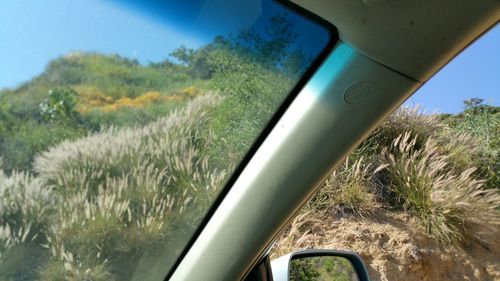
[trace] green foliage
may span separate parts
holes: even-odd
[[[456,132],[474,137],[477,143],[477,148],[474,152],[469,164],[477,167],[477,175],[486,180],[485,186],[489,188],[498,188],[500,185],[500,162],[497,160],[500,154],[500,107],[485,104],[483,99],[477,98],[472,98],[464,101],[464,111],[457,115],[449,116],[443,120],[454,132]]]
[[[40,111],[40,115],[41,119],[45,122],[66,123],[73,123],[75,119],[79,118],[78,114],[76,111],[76,92],[70,89],[57,89],[53,90],[49,90],[48,97],[39,105]]]
[[[214,158],[219,158],[219,163],[237,163],[252,144],[262,129],[273,115],[279,105],[294,85],[294,81],[275,70],[266,68],[247,57],[242,56],[236,51],[222,48],[213,52],[208,59],[209,63],[217,67],[214,71],[209,87],[226,98],[223,103],[209,113],[213,116],[210,126],[216,134],[216,142],[218,143],[210,153]]]
[[[184,46],[182,46],[177,49],[173,51],[170,55],[176,59],[180,62],[185,65],[190,65],[188,64],[192,63],[193,58],[193,54],[196,52],[192,49],[189,49]]]
[[[143,66],[135,61],[117,55],[109,56],[102,55],[95,53],[72,53],[51,62],[46,70],[39,78],[40,82],[59,86],[60,87],[69,87],[79,85],[92,85],[101,91],[114,98],[123,97],[135,97],[145,92],[154,90],[159,91],[164,91],[173,90],[180,83],[186,82],[189,78],[181,68],[168,64],[163,64],[160,66]]]
[[[345,258],[332,256],[320,256],[316,257],[303,257],[292,259],[290,267],[290,281],[318,281],[329,280],[344,281],[357,280],[355,271],[350,261]]]
[[[179,101],[177,102],[174,101],[166,103],[152,104],[143,108],[123,107],[115,111],[107,112],[97,109],[85,113],[85,118],[91,126],[102,129],[112,127],[130,127],[142,125],[145,125],[167,115],[173,110],[181,107],[186,104],[186,101]]]
[[[283,63],[289,56],[289,54],[295,52],[291,48],[298,35],[294,27],[294,23],[289,20],[285,15],[278,15],[270,18],[270,24],[267,26],[264,34],[259,34],[249,30],[240,32],[238,35],[232,38],[233,49],[237,50],[240,55],[250,57],[256,62],[267,68],[271,67],[272,68],[281,67]]]
[[[479,137],[488,148],[496,148],[500,147],[500,142],[499,138],[500,130],[500,107],[496,107],[485,104],[483,104],[483,100],[479,98],[474,98],[464,101],[464,112],[458,117],[460,118],[459,122],[453,122],[452,125],[455,129]]]
[[[0,96],[0,144],[0,156],[4,158],[4,169],[9,173],[14,170],[30,170],[32,161],[36,153],[45,149],[63,139],[69,139],[82,136],[90,129],[90,125],[75,111],[75,98],[76,93],[69,89],[57,89],[53,90],[44,90],[44,95],[37,94],[32,98],[26,97],[24,93],[16,92],[8,92]],[[27,93],[31,93],[33,89],[38,91],[39,87],[28,87]]]
[[[291,261],[290,278],[288,278],[292,281],[317,281],[321,275],[317,269],[316,269],[312,259],[310,258],[299,258]]]
[[[41,124],[34,120],[26,120],[25,122],[21,122],[15,126],[10,127],[6,135],[0,136],[0,154],[4,159],[4,169],[9,173],[14,170],[31,170],[31,165],[35,155],[39,152],[44,150],[53,145],[65,139],[73,139],[85,135],[87,130],[85,128],[81,128],[59,124]]]
[[[234,162],[249,147],[283,98],[290,90],[295,80],[305,69],[311,60],[303,52],[292,48],[296,35],[292,21],[283,16],[272,17],[269,27],[263,35],[250,31],[244,31],[230,38],[216,37],[213,42],[196,50],[186,48],[182,46],[170,54],[177,62],[167,61],[142,65],[134,60],[115,55],[104,55],[96,53],[73,52],[50,62],[46,70],[38,77],[14,90],[5,90],[0,95],[0,155],[6,159],[6,171],[30,169],[35,154],[66,138],[72,139],[111,126],[128,126],[143,125],[170,112],[173,108],[184,105],[183,101],[164,102],[141,108],[126,107],[105,112],[88,105],[101,97],[115,101],[125,98],[133,99],[150,92],[162,93],[165,98],[175,94],[178,89],[195,86],[205,90],[209,88],[227,97],[227,102],[213,113],[219,144],[210,154],[219,156],[227,143],[234,153]],[[30,129],[43,137],[34,139],[24,133]],[[239,134],[242,125],[245,133]],[[44,133],[45,129],[52,133]]]
[[[134,97],[152,90],[171,91],[202,83],[196,82],[184,71],[179,71],[178,66],[166,64],[159,66],[142,66],[133,61],[117,56],[107,56],[90,53],[74,53],[51,62],[43,74],[15,90],[5,90],[0,95],[0,154],[5,160],[4,170],[9,173],[14,170],[30,170],[35,154],[65,139],[73,139],[112,125],[117,126],[130,126],[148,123],[168,113],[175,107],[185,104],[185,102],[175,102],[156,104],[143,108],[125,108],[112,112],[93,111],[81,113],[76,109],[93,97],[102,93],[112,97]]]
[[[74,52],[50,62],[44,73],[14,90],[3,91],[0,95],[0,154],[4,161],[0,181],[0,195],[6,195],[0,201],[0,255],[9,255],[5,260],[0,256],[0,279],[28,280],[127,280],[136,273],[157,265],[163,272],[164,262],[175,259],[214,200],[229,173],[240,160],[293,86],[299,72],[304,71],[306,56],[296,51],[293,60],[286,61],[294,35],[285,18],[272,18],[274,26],[268,30],[268,36],[246,33],[257,41],[246,40],[242,35],[227,39],[219,37],[205,47],[193,50],[182,47],[170,55],[177,60],[141,65],[136,61],[118,56]]]

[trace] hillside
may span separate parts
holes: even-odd
[[[50,62],[43,73],[13,90],[6,89],[0,92],[0,155],[4,160],[5,169],[9,170],[16,169],[29,170],[35,153],[65,139],[74,139],[109,126],[128,126],[147,123],[165,114],[175,107],[184,105],[188,100],[201,93],[204,82],[187,74],[186,67],[167,63],[144,66],[134,61],[115,55],[105,55],[94,53],[72,53]]]
[[[221,94],[230,96],[226,113],[234,115],[234,120],[240,120],[253,115],[248,124],[250,132],[255,132],[257,126],[261,126],[293,85],[293,80],[277,72],[249,62],[240,62],[242,58],[235,57],[229,60],[226,71],[219,65],[219,72],[203,79],[199,78],[191,67],[172,63],[152,64],[144,67],[121,57],[79,53],[53,60],[41,75],[13,90],[0,91],[0,155],[4,160],[4,167],[7,171],[16,170],[32,170],[31,164],[37,151],[42,151],[65,139],[75,139],[111,126],[120,127],[143,125],[162,117],[172,110],[185,106],[188,101],[209,91],[215,91]],[[249,70],[236,73],[231,69],[233,63]],[[254,136],[247,135],[250,139],[236,141],[250,145]],[[229,52],[222,54],[219,49],[218,57],[235,56]],[[253,92],[255,99],[249,99],[247,95]],[[271,88],[266,82],[274,79]],[[257,75],[249,75],[252,71]]]
[[[123,57],[89,52],[74,52],[49,62],[43,73],[14,89],[5,89],[0,92],[0,280],[18,281],[37,280],[51,281],[68,280],[127,280],[138,274],[149,272],[164,276],[167,264],[173,264],[222,188],[261,131],[304,71],[303,64],[309,62],[306,56],[297,56],[286,43],[269,48],[268,36],[258,41],[266,47],[247,43],[243,37],[228,38],[217,37],[214,42],[196,50],[181,47],[171,55],[174,59],[144,65]],[[292,53],[297,66],[283,67]],[[273,36],[273,40],[279,40],[281,36]]]
[[[297,37],[294,27],[285,16],[270,18],[270,27],[264,31],[251,31],[226,37],[218,36],[210,43],[197,49],[191,49],[181,46],[169,54],[165,54],[166,60],[141,64],[137,61],[114,54],[104,54],[96,52],[72,52],[48,62],[46,68],[42,73],[14,89],[0,89],[0,157],[4,159],[4,170],[9,173],[14,170],[31,170],[35,154],[67,139],[75,139],[111,126],[126,127],[146,124],[164,116],[172,110],[185,106],[188,101],[209,91],[230,97],[219,111],[217,121],[221,130],[227,130],[223,133],[235,135],[238,127],[244,126],[247,130],[244,135],[226,140],[234,145],[239,144],[236,154],[246,150],[262,127],[310,64],[312,55],[293,45]],[[226,124],[228,120],[235,120],[232,124]],[[287,31],[277,33],[276,30]]]
[[[434,238],[418,228],[418,223],[407,214],[400,212],[392,212],[385,210],[378,210],[370,219],[355,217],[341,217],[331,216],[319,218],[308,215],[294,222],[290,232],[281,238],[273,252],[274,257],[299,249],[338,249],[354,251],[360,255],[366,263],[371,279],[375,281],[402,280],[416,281],[427,280],[500,280],[500,262],[498,258],[500,247],[497,239],[500,232],[499,226],[475,228],[482,240],[472,241],[462,248],[455,248],[441,245]]]
[[[499,153],[500,123],[499,108],[477,103],[467,106],[467,100],[465,110],[457,115],[426,115],[417,109],[400,108],[387,119],[323,184],[318,192],[304,208],[278,241],[272,252],[273,258],[298,249],[318,248],[351,250],[360,254],[365,260],[372,280],[400,280],[403,275],[405,280],[500,280],[500,244],[498,240],[500,233]]]

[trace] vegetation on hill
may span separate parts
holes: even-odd
[[[42,74],[17,88],[0,90],[0,280],[127,280],[136,274],[149,272],[161,279],[168,270],[165,265],[173,264],[227,179],[310,62],[306,54],[291,48],[295,36],[290,22],[280,16],[271,19],[270,36],[248,32],[228,38],[218,37],[211,43],[196,50],[181,47],[171,54],[172,60],[144,65],[121,56],[95,53],[75,52],[53,60]]]
[[[464,111],[455,115],[424,114],[417,108],[399,108],[354,151],[326,180],[276,244],[272,254],[278,256],[299,248],[330,247],[357,251],[366,259],[373,280],[391,280],[403,275],[410,280],[468,278],[475,280],[493,279],[500,277],[498,238],[500,234],[500,189],[498,158],[500,150],[500,122],[499,107],[483,104],[482,100],[475,98],[464,102]]]
[[[179,104],[183,104],[201,91],[196,88],[202,83],[191,78],[175,65],[160,67],[139,65],[138,63],[119,56],[107,56],[95,53],[75,53],[53,60],[41,75],[13,90],[5,90],[0,93],[0,156],[4,158],[4,167],[7,171],[18,170],[31,170],[31,165],[35,154],[65,139],[75,139],[110,125],[121,126],[137,125],[138,121],[145,124],[165,114]],[[193,87],[190,92],[188,87]]]
[[[326,181],[304,210],[320,214],[324,214],[332,211],[367,217],[379,208],[384,208],[395,211],[403,211],[415,217],[426,232],[445,244],[456,245],[466,242],[474,235],[474,225],[478,223],[500,225],[500,201],[497,158],[500,148],[498,144],[500,123],[499,107],[483,106],[494,110],[471,112],[470,108],[466,106],[464,113],[454,116],[431,115],[420,112],[418,108],[400,108],[394,113],[353,152],[350,158],[340,165]],[[489,119],[489,141],[485,144],[485,134],[467,131],[455,121],[464,118],[475,118],[477,123],[470,126],[471,130],[484,126],[483,120]]]
[[[245,150],[262,126],[310,63],[310,55],[293,46],[296,35],[293,24],[284,16],[271,17],[269,27],[264,34],[250,31],[227,37],[217,36],[213,42],[195,50],[182,46],[171,53],[168,59],[144,65],[135,60],[116,55],[105,55],[93,52],[73,52],[49,62],[43,73],[15,89],[0,90],[0,155],[4,160],[4,170],[8,173],[14,170],[32,170],[32,163],[36,154],[63,140],[76,139],[110,126],[122,127],[144,125],[165,115],[173,109],[184,106],[191,99],[210,90],[229,97],[222,105],[225,109],[216,120],[221,133],[235,135],[244,131],[245,136],[233,142],[242,144],[237,152]],[[245,130],[235,131],[243,125]]]

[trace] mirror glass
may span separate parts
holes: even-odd
[[[359,280],[355,269],[349,260],[343,257],[333,256],[316,256],[312,257],[299,257],[292,260],[290,267],[290,281],[329,281],[333,280],[338,281],[357,281]]]

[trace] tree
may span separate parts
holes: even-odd
[[[464,105],[464,113],[469,113],[475,115],[483,113],[495,114],[495,113],[499,112],[499,107],[497,107],[484,103],[484,99],[477,97],[472,97],[474,98],[467,99],[463,101]]]
[[[182,64],[186,66],[188,66],[190,65],[192,61],[193,55],[196,52],[192,49],[186,48],[183,44],[182,46],[172,52],[170,55],[171,56],[176,59]]]
[[[290,48],[298,36],[293,24],[286,15],[279,15],[269,18],[269,22],[263,32],[259,32],[252,30],[247,30],[241,31],[236,37],[230,38],[234,47],[241,55],[250,56],[259,63],[260,63],[269,67],[277,67],[282,66],[283,61],[286,59],[290,52]]]
[[[291,52],[286,58],[283,63],[283,72],[287,75],[294,77],[298,77],[302,75],[310,64],[311,59],[303,50],[298,49]]]

